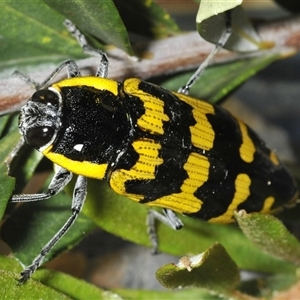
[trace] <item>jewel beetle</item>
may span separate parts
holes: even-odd
[[[183,226],[176,213],[217,223],[228,223],[234,221],[233,216],[235,210],[243,209],[249,212],[271,213],[283,206],[296,200],[298,191],[294,180],[274,152],[269,149],[253,130],[222,108],[188,96],[166,90],[159,86],[134,78],[128,78],[121,83],[107,78],[108,62],[105,52],[91,48],[86,42],[85,38],[70,21],[66,21],[67,28],[77,39],[85,51],[100,56],[100,64],[95,76],[82,76],[78,67],[73,59],[62,63],[40,86],[22,74],[28,82],[35,84],[37,90],[22,108],[19,120],[19,129],[24,141],[38,150],[45,156],[60,167],[45,192],[31,195],[24,194],[12,196],[11,202],[23,202],[45,200],[58,193],[70,182],[73,173],[78,175],[74,189],[71,216],[30,265],[22,272],[20,282],[25,282],[40,265],[53,246],[74,223],[84,203],[87,191],[87,178],[105,179],[114,191],[139,203],[163,208],[164,215],[152,210],[150,215],[161,220],[177,230]],[[50,84],[56,75],[66,66],[69,78]]]

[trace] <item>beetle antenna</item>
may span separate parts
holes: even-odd
[[[230,10],[225,13],[226,17],[226,19],[225,28],[218,42],[213,49],[191,77],[185,85],[180,88],[179,88],[178,92],[183,94],[188,95],[190,89],[196,82],[199,78],[203,72],[211,62],[215,56],[224,46],[228,40],[232,33],[231,10]]]

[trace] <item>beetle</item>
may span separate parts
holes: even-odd
[[[57,165],[60,166],[45,192],[31,195],[24,194],[12,196],[11,202],[24,202],[45,200],[60,192],[70,181],[73,173],[78,175],[74,189],[70,217],[58,232],[43,248],[41,252],[21,274],[20,282],[24,283],[41,264],[44,258],[75,221],[83,205],[87,192],[87,178],[105,179],[114,191],[139,203],[163,208],[164,215],[150,209],[149,224],[153,224],[153,218],[159,219],[175,229],[180,229],[183,225],[176,213],[217,223],[228,223],[234,221],[234,211],[243,209],[249,212],[271,213],[283,206],[296,200],[298,193],[295,181],[273,151],[269,149],[253,130],[222,108],[180,93],[168,91],[159,86],[134,78],[129,78],[121,82],[106,78],[108,71],[108,60],[105,53],[90,47],[84,37],[70,21],[66,21],[67,29],[78,39],[84,51],[100,56],[100,64],[95,76],[82,76],[75,60],[66,60],[40,85],[23,75],[27,81],[35,85],[37,90],[22,108],[19,120],[19,130],[25,142],[32,146]],[[66,66],[68,73],[68,78],[51,84],[53,79]],[[154,238],[153,245],[158,247]]]

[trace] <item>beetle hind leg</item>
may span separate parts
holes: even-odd
[[[173,211],[169,209],[163,209],[163,214],[151,209],[148,212],[147,219],[148,233],[149,237],[152,247],[152,253],[157,255],[158,251],[158,239],[156,230],[155,225],[155,221],[156,219],[170,227],[175,230],[179,230],[180,229],[184,226],[183,222],[179,219]]]

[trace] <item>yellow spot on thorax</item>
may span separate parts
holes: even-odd
[[[45,156],[49,159],[54,163],[62,167],[75,174],[84,176],[89,178],[102,179],[105,177],[106,172],[108,165],[109,164],[98,164],[85,161],[79,162],[81,161],[75,161],[64,156],[64,155],[52,152],[51,153],[52,146],[49,147],[42,151],[43,155]]]
[[[52,87],[53,87],[59,91],[60,91],[61,88],[66,87],[80,87],[85,86],[100,90],[107,90],[117,96],[118,94],[118,82],[110,79],[97,77],[95,76],[84,76],[82,77],[77,77],[65,79],[58,82],[52,85]]]

